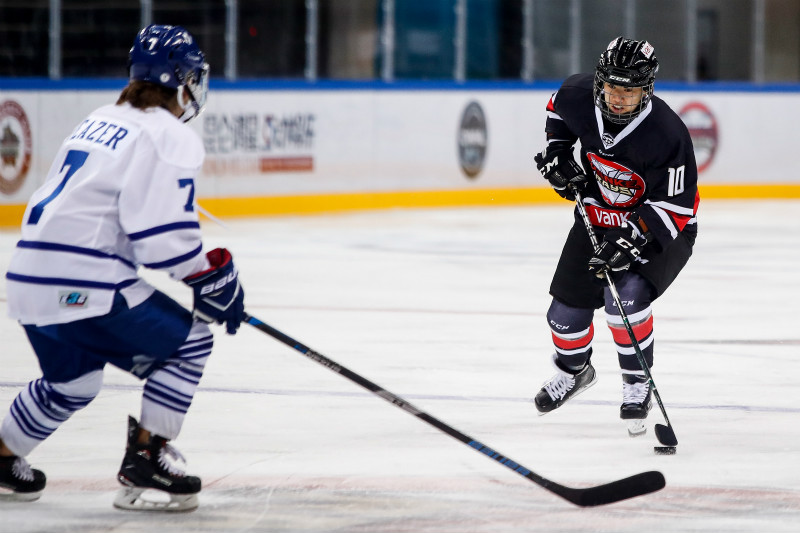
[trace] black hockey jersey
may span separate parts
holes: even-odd
[[[696,214],[699,201],[697,186],[697,170],[691,137],[680,117],[662,100],[654,95],[639,116],[616,133],[605,126],[600,111],[594,104],[593,88],[594,78],[592,74],[580,74],[569,77],[551,98],[547,106],[546,134],[549,143],[581,143],[580,161],[590,179],[584,194],[584,200],[592,223],[599,227],[619,226],[633,212],[640,216],[653,236],[654,243],[663,249],[682,231],[696,232]]]

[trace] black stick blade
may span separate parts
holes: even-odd
[[[662,445],[666,446],[673,447],[678,445],[678,441],[674,431],[671,426],[667,426],[660,424],[655,424],[655,433],[658,440]]]
[[[581,507],[591,507],[609,504],[655,492],[664,488],[666,484],[663,474],[658,471],[648,471],[603,485],[582,489],[562,487],[563,491],[553,490],[556,494]]]

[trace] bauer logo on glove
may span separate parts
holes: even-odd
[[[220,290],[230,283],[237,280],[238,273],[235,269],[225,277],[214,282],[202,286],[199,290],[199,295],[206,295],[214,293]]]
[[[244,316],[244,293],[238,279],[238,274],[229,251],[223,248],[218,248],[206,253],[211,268],[185,278],[184,282],[192,288],[194,293],[194,302],[193,317],[208,323],[215,322],[221,324],[225,324],[227,333],[234,334],[240,326]]]

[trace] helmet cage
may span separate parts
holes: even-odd
[[[180,118],[183,122],[187,122],[201,113],[205,105],[207,99],[209,76],[209,67],[207,63],[204,63],[201,69],[188,73],[185,78],[183,84],[179,85],[178,90],[178,100],[182,107],[184,112]],[[185,92],[189,97],[184,99]]]
[[[617,124],[627,124],[634,120],[648,105],[653,94],[655,77],[659,66],[651,45],[645,41],[635,41],[618,37],[607,48],[601,55],[595,71],[594,88],[594,96],[595,104],[600,110],[604,118],[610,122]],[[605,98],[605,83],[617,86],[628,87],[639,87],[643,89],[642,97],[638,105],[630,111],[625,113],[615,113],[609,110]]]

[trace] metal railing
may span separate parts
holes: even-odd
[[[729,23],[713,17],[713,9],[722,8],[722,0],[664,0],[655,4],[636,0],[622,0],[613,6],[618,10],[609,16],[615,26],[602,35],[593,19],[598,15],[591,0],[518,0],[511,17],[519,20],[518,50],[519,62],[512,79],[528,82],[544,79],[560,79],[571,73],[591,68],[605,43],[617,34],[652,39],[638,34],[643,30],[659,34],[660,42],[668,52],[669,62],[662,61],[661,78],[692,82],[699,81],[698,64],[700,54],[698,12],[711,13],[714,23]],[[767,7],[772,0],[736,0],[739,6],[751,5],[749,10],[740,10],[738,19],[742,25],[738,32],[744,36],[739,51],[727,51],[729,47],[716,43],[719,57],[710,58],[723,66],[742,62],[742,50],[749,58],[745,66],[747,72],[722,73],[717,79],[755,82],[800,80],[796,72],[768,73],[766,66],[769,53],[766,28],[770,25]],[[376,14],[373,31],[375,36],[374,70],[365,77],[390,82],[399,79],[415,79],[414,66],[398,69],[398,59],[411,39],[404,24],[410,17],[398,18],[414,0],[360,0],[363,5],[371,4]],[[307,82],[337,75],[324,67],[326,46],[336,42],[338,27],[322,26],[330,23],[333,1],[304,0],[304,21],[286,27],[286,31],[304,31],[304,64],[297,70]],[[444,45],[430,54],[446,52],[453,57],[451,69],[442,71],[441,78],[461,82],[471,79],[470,45],[473,39],[486,39],[485,35],[473,36],[470,31],[482,22],[471,18],[473,3],[466,0],[425,0],[434,4],[450,3],[452,19],[442,31],[443,39],[452,34],[452,49],[446,50]],[[224,19],[206,31],[211,34],[224,33],[224,52],[219,58],[225,65],[214,65],[213,72],[231,81],[254,76],[240,68],[241,55],[255,53],[243,37],[243,22],[240,12],[247,0],[224,0]],[[69,3],[74,9],[76,2],[48,0],[48,38],[47,77],[56,80],[64,76],[64,4]],[[654,4],[671,7],[673,31],[666,32],[656,24],[641,29],[640,21],[648,19]],[[159,0],[139,0],[139,28],[158,21],[154,16],[161,5]],[[0,62],[0,76],[17,76],[13,68],[4,71]],[[551,23],[549,19],[557,15],[564,24]],[[791,49],[779,53],[800,55],[800,51]],[[273,7],[282,2],[275,0],[262,5]],[[321,32],[324,27],[329,42],[323,42]],[[7,57],[15,55],[12,49],[4,51]],[[503,37],[498,30],[495,39]]]

